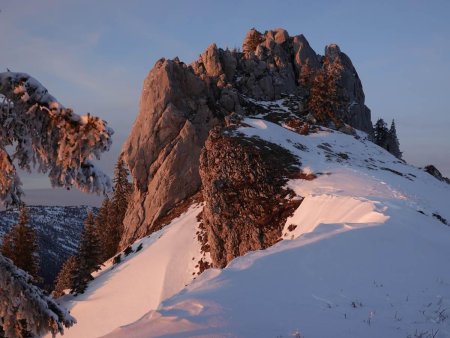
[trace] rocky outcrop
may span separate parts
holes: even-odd
[[[350,59],[336,44],[331,44],[326,47],[324,56],[320,56],[312,49],[304,36],[300,35],[291,37],[284,29],[279,28],[262,34],[253,29],[248,32],[243,43],[243,53],[215,52],[211,52],[211,45],[201,58],[206,66],[207,74],[220,77],[221,73],[220,69],[225,68],[224,56],[219,57],[215,55],[229,55],[233,61],[232,66],[227,68],[233,68],[232,74],[236,74],[236,79],[227,76],[228,82],[242,94],[257,100],[277,100],[283,95],[303,95],[305,91],[301,84],[301,79],[305,72],[313,73],[322,67],[324,58],[329,58],[330,63],[336,62],[343,66],[339,75],[343,94],[348,104],[339,117],[346,123],[356,128],[372,134],[372,126],[370,109],[365,105],[365,97],[359,76]],[[209,56],[215,66],[211,67],[209,62],[204,61]]]
[[[440,181],[450,184],[450,179],[446,177],[444,177],[440,171],[433,165],[428,165],[424,167],[423,170],[431,175]]]
[[[344,122],[356,128],[364,131],[371,135],[372,133],[372,126],[370,109],[364,104],[365,100],[365,95],[363,91],[362,84],[356,71],[349,57],[345,53],[341,52],[339,47],[335,44],[330,44],[325,49],[325,57],[329,58],[331,63],[336,62],[340,63],[342,66],[342,70],[340,76],[343,93],[348,101],[348,106],[341,117]]]
[[[283,29],[267,31],[263,34],[253,29],[245,36],[243,52],[220,49],[214,44],[210,45],[200,57],[189,66],[177,60],[159,60],[144,82],[140,105],[140,111],[130,135],[123,148],[124,158],[130,169],[134,184],[134,190],[124,222],[124,234],[121,244],[122,248],[136,239],[157,230],[161,225],[160,219],[178,203],[197,192],[202,184],[199,172],[199,158],[209,131],[217,125],[224,125],[225,121],[251,113],[251,100],[265,100],[272,101],[289,95],[289,100],[296,103],[291,113],[301,115],[304,105],[302,101],[306,91],[300,81],[305,72],[314,72],[322,67],[324,57],[316,54],[303,35],[291,36]],[[349,108],[342,118],[354,127],[371,132],[370,112],[364,104],[364,95],[360,81],[350,59],[335,46],[327,46],[326,56],[340,60],[343,65],[342,83],[351,101]],[[223,265],[229,258],[250,248],[264,247],[274,241],[275,235],[265,235],[266,226],[259,235],[246,230],[235,237],[243,239],[250,233],[256,237],[263,236],[257,242],[232,253],[227,251],[223,258],[216,257],[217,266]],[[278,121],[283,121],[283,110],[274,117]],[[243,146],[247,143],[232,141],[234,147]],[[246,219],[244,223],[248,225],[250,221]]]
[[[203,196],[205,203],[203,219],[206,228],[213,266],[221,268],[234,258],[242,255],[249,251],[267,248],[277,242],[281,237],[281,233],[287,218],[293,213],[301,201],[289,199],[294,193],[283,187],[289,175],[299,171],[299,164],[296,158],[284,148],[257,138],[250,138],[236,133],[230,128],[222,129],[216,128],[211,131],[201,155],[200,173],[203,187]]]
[[[197,191],[201,184],[198,170],[200,153],[210,129],[219,122],[214,106],[214,97],[206,83],[193,74],[192,70],[177,60],[167,60],[161,59],[156,64],[144,82],[140,105],[140,112],[130,135],[123,148],[124,158],[128,165],[134,181],[134,189],[124,221],[125,229],[121,247],[155,230],[153,224],[176,204]]]

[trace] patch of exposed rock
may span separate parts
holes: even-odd
[[[287,217],[293,213],[300,203],[299,199],[292,199],[295,194],[288,189],[284,188],[288,176],[299,170],[297,159],[287,150],[275,144],[264,141],[258,138],[251,138],[238,134],[227,128],[222,130],[216,128],[211,131],[201,155],[200,173],[203,187],[203,196],[205,203],[203,218],[207,232],[213,266],[221,268],[234,258],[242,255],[249,251],[267,248],[279,240]]]
[[[210,45],[197,61],[188,66],[178,60],[159,60],[144,81],[140,104],[140,110],[131,132],[123,148],[124,158],[130,169],[134,184],[134,190],[124,222],[124,234],[121,244],[121,248],[156,230],[160,224],[159,219],[163,217],[176,205],[198,191],[202,183],[199,172],[199,157],[210,130],[218,125],[223,125],[230,116],[248,114],[251,105],[248,100],[262,100],[271,101],[288,96],[293,103],[290,112],[295,115],[303,110],[303,99],[306,92],[300,81],[302,74],[308,70],[313,72],[323,67],[323,57],[338,59],[343,64],[342,85],[350,101],[348,108],[340,118],[354,127],[371,133],[370,111],[364,104],[364,95],[359,77],[349,58],[335,45],[328,46],[324,56],[317,55],[303,35],[291,36],[283,29],[268,31],[262,34],[253,29],[245,37],[242,52],[221,49],[214,44]],[[256,236],[251,245],[238,248],[236,252],[226,251],[224,258],[216,257],[216,266],[223,265],[231,257],[245,251],[249,248],[265,247],[274,241],[276,231],[263,226],[259,236],[246,230],[235,237],[227,237],[227,241],[244,240],[247,235]],[[282,121],[284,112],[280,111],[273,118]],[[281,157],[276,162],[283,164],[285,157]],[[264,156],[252,157],[252,162],[257,158],[263,160]],[[286,113],[286,118],[293,117]],[[258,152],[255,146],[252,151]]]
[[[428,165],[422,169],[437,179],[448,184],[450,184],[450,179],[446,177],[444,177],[440,171],[433,165]]]

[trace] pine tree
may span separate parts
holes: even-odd
[[[402,158],[402,153],[400,150],[400,146],[399,141],[397,135],[395,123],[394,119],[393,119],[389,130],[390,146],[391,149],[389,151],[395,156],[400,159]]]
[[[311,85],[309,96],[307,102],[308,109],[314,116],[319,123],[326,125],[330,122],[333,122],[339,128],[342,124],[342,120],[338,117],[343,115],[343,110],[348,100],[344,94],[340,83],[343,66],[336,60],[332,63],[330,63],[329,59],[325,58],[324,63],[322,68],[315,72]]]
[[[374,126],[374,138],[375,144],[376,144],[384,148],[386,148],[385,144],[387,140],[388,134],[387,124],[385,122],[381,117],[380,119],[378,119]]]
[[[118,245],[116,231],[114,230],[113,219],[114,214],[111,201],[108,196],[103,200],[97,216],[95,220],[97,233],[100,243],[101,249],[101,253],[102,261],[105,261],[114,255],[117,251],[117,247]]]
[[[397,137],[396,128],[394,120],[393,119],[389,130],[387,127],[387,125],[384,120],[380,118],[374,125],[374,143],[385,149],[393,155],[400,159],[402,158],[402,153],[400,150],[399,141]]]
[[[102,261],[106,260],[112,257],[117,253],[123,232],[123,221],[127,210],[132,187],[132,186],[128,180],[129,172],[124,161],[121,156],[120,156],[116,164],[115,169],[113,183],[114,181],[114,190],[112,198],[110,200],[107,196],[103,202],[96,220],[97,233],[100,240],[102,250]]]
[[[129,175],[129,172],[124,161],[122,157],[120,156],[116,165],[115,169],[113,182],[114,184],[114,191],[111,203],[113,222],[117,230],[117,238],[119,242],[121,237],[123,231],[123,222],[128,206],[130,196],[132,190],[132,186],[128,179]]]
[[[73,293],[83,293],[86,288],[89,281],[93,280],[91,273],[100,269],[101,261],[101,250],[100,243],[95,225],[95,219],[93,213],[89,212],[85,221],[85,225],[81,235],[79,248],[76,259],[76,268],[71,279]]]
[[[38,248],[36,234],[33,228],[29,227],[29,216],[26,207],[22,206],[19,210],[19,219],[17,224],[13,226],[9,232],[5,236],[1,248],[2,255],[11,259],[15,265],[30,274],[33,278],[34,282],[39,282],[40,278],[38,275],[39,267]]]
[[[54,290],[52,294],[56,298],[60,297],[65,294],[63,290],[72,289],[72,276],[77,268],[77,260],[75,256],[69,256],[69,258],[65,261],[60,270],[56,278]]]

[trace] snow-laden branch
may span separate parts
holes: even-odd
[[[89,114],[79,116],[70,109],[63,106],[49,93],[46,88],[35,79],[24,73],[5,72],[0,74],[0,170],[0,198],[6,204],[14,204],[20,201],[21,192],[20,185],[13,162],[17,164],[21,169],[29,170],[35,166],[39,172],[48,173],[52,186],[67,187],[74,186],[85,192],[92,192],[103,193],[111,190],[111,183],[109,178],[95,167],[90,160],[94,158],[99,159],[101,153],[109,150],[113,131],[104,120]],[[12,154],[7,153],[8,146],[15,148]]]
[[[24,271],[14,266],[11,260],[0,255],[0,324],[6,337],[18,337],[25,332],[31,333],[34,336],[41,336],[49,332],[55,335],[58,333],[64,334],[64,327],[71,327],[76,321],[65,309],[61,307],[51,298],[45,295],[42,290],[30,283],[31,277]]]

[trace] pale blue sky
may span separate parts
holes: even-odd
[[[103,167],[109,171],[136,116],[142,81],[158,58],[179,56],[184,62],[192,62],[212,41],[223,47],[239,47],[245,34],[252,26],[262,31],[282,26],[292,35],[303,33],[317,53],[322,53],[326,44],[337,43],[351,58],[363,82],[367,105],[371,108],[373,122],[380,116],[389,121],[395,117],[401,145],[406,160],[418,166],[433,163],[445,174],[450,176],[450,110],[448,100],[450,96],[450,1],[352,1],[348,0],[320,1],[236,1],[122,1],[0,0],[0,68],[28,72],[42,82],[62,103],[80,113],[91,112],[107,119],[116,132],[113,150],[104,157]],[[33,176],[23,179],[27,189],[48,187],[47,179]]]

